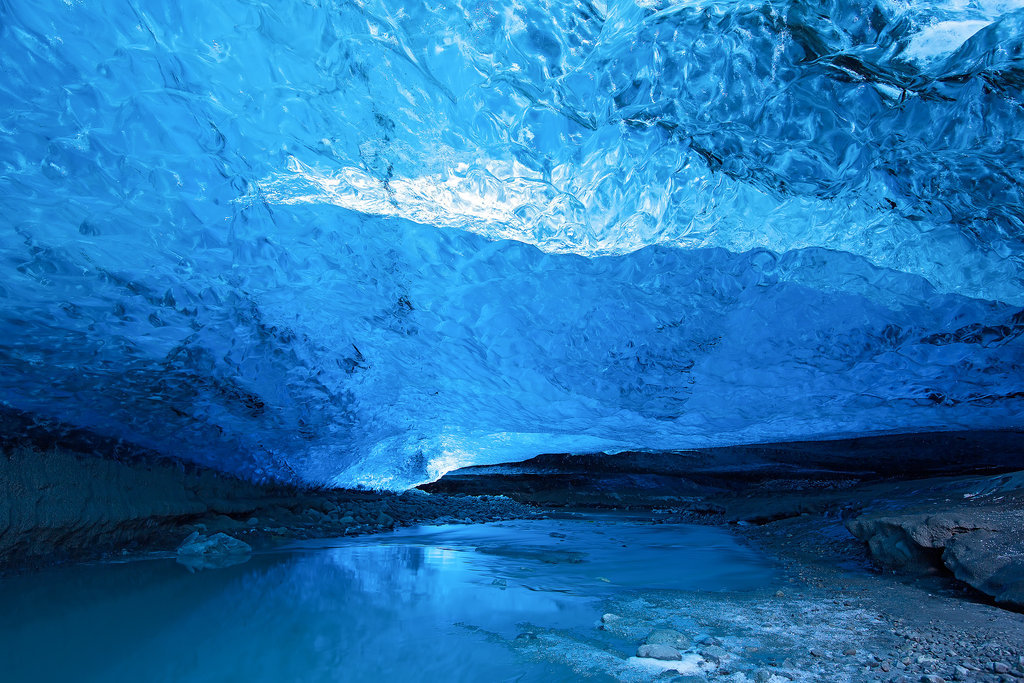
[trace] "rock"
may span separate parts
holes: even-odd
[[[915,573],[925,573],[938,569],[934,549],[942,549],[956,534],[990,528],[969,516],[953,513],[939,513],[935,514],[919,513],[899,515],[865,515],[847,520],[845,524],[848,530],[861,540],[867,543],[870,554],[877,563],[885,567]]]
[[[967,675],[968,677],[969,670],[962,666],[958,665],[954,667],[954,676],[956,680],[966,680]]]
[[[994,673],[1000,674],[1009,673],[1010,671],[1010,667],[1008,664],[1001,662],[991,662],[991,668]]]
[[[822,658],[820,657],[824,657],[824,653],[820,649],[814,648],[813,648],[809,651],[812,656]]]
[[[216,568],[221,568],[245,562],[251,554],[252,549],[249,544],[222,533],[217,533],[210,536],[203,535],[198,532],[192,532],[177,549],[177,561],[192,570]]]
[[[940,676],[933,674],[926,674],[921,677],[921,683],[945,683],[945,679]]]
[[[249,554],[253,551],[250,545],[223,533],[217,533],[210,536],[205,536],[196,531],[187,537],[178,548],[176,552],[178,556],[195,556]]]
[[[617,621],[621,619],[622,617],[613,613],[604,613],[601,618],[601,622],[604,624],[612,623]]]
[[[670,629],[657,629],[648,634],[644,643],[653,645],[662,644],[681,650],[690,646],[690,639],[680,632]]]
[[[890,514],[869,514],[847,520],[846,526],[853,534],[866,543],[874,561],[884,567],[919,574],[948,568],[960,580],[995,599],[999,603],[1018,609],[1024,608],[1024,534],[1021,530],[1024,514],[1021,510],[1011,508],[997,511],[964,510],[934,513]]]
[[[843,651],[844,656],[854,656],[857,654],[857,650],[853,648],[848,648]]]
[[[663,644],[643,644],[638,647],[636,657],[645,658],[667,661],[678,661],[682,660],[682,655],[677,649]]]
[[[998,602],[1019,609],[1024,608],[1024,541],[1019,530],[1006,533],[996,533],[981,531],[960,535],[950,540],[942,553],[943,562],[959,580],[994,598]]]
[[[754,672],[753,676],[753,680],[757,683],[767,683],[771,680],[772,676],[771,672],[765,669],[759,669]]]
[[[703,658],[714,663],[718,664],[720,663],[729,656],[729,652],[722,647],[714,646],[710,646],[699,650],[699,653]]]

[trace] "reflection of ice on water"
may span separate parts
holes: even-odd
[[[284,552],[257,555],[247,564],[190,574],[169,560],[70,568],[0,581],[0,656],[13,667],[10,680],[280,681],[498,680],[547,681],[579,678],[563,663],[524,656],[515,638],[525,630],[559,631],[594,640],[620,662],[630,655],[629,644],[595,628],[604,598],[636,588],[676,588],[700,590],[744,590],[765,584],[773,574],[758,555],[740,546],[721,530],[681,526],[546,520],[501,524],[414,529],[381,536],[302,543]],[[476,551],[494,547],[527,549],[523,554]]]

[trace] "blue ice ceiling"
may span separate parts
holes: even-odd
[[[402,488],[466,464],[525,458],[540,452],[631,448],[663,449],[898,430],[1021,426],[1024,407],[1024,153],[1024,0],[933,2],[466,2],[14,1],[0,2],[0,399],[15,408],[251,476]]]

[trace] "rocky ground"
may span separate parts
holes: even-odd
[[[916,480],[877,482],[835,489],[795,491],[785,496],[758,491],[715,497],[714,502],[726,521],[739,527],[741,532],[772,541],[771,547],[781,552],[795,545],[803,548],[804,561],[816,564],[846,563],[865,555],[875,568],[908,577],[936,577],[947,579],[950,585],[972,589],[1009,609],[1024,610],[1024,472],[982,476],[939,477]]]
[[[699,681],[767,682],[804,681],[1018,681],[1022,667],[1019,619],[984,616],[979,624],[969,609],[966,617],[952,605],[932,605],[928,621],[907,613],[909,605],[895,606],[896,599],[915,599],[913,594],[887,596],[881,603],[872,588],[848,586],[838,590],[825,590],[795,582],[789,587],[767,595],[703,594],[676,595],[665,593],[631,596],[611,601],[599,627],[635,643],[635,656],[623,660],[588,639],[556,631],[532,633],[518,645],[529,656],[569,663],[583,676],[610,674],[613,679],[626,681],[663,680],[692,683]]]
[[[720,522],[731,526],[735,533],[779,563],[779,581],[752,594],[643,591],[616,597],[602,605],[606,613],[594,629],[612,633],[630,643],[636,656],[624,658],[599,639],[554,630],[536,630],[514,644],[528,656],[569,664],[582,677],[607,677],[622,681],[731,681],[735,683],[801,681],[880,681],[893,683],[959,681],[1024,681],[1024,615],[996,604],[992,599],[939,570],[909,574],[883,570],[874,562],[866,544],[852,535],[837,510],[850,503],[845,494],[826,506],[827,496],[814,496],[815,504],[806,499],[794,505],[792,514],[751,523],[753,510],[770,508],[769,500],[747,495],[717,502]],[[652,523],[675,523],[689,518],[686,509],[651,510]],[[775,496],[776,512],[784,507]]]
[[[851,637],[845,642],[837,638],[832,647],[821,648],[796,662],[801,670],[824,671],[849,668],[850,663],[862,668],[851,680],[909,681],[1007,681],[1024,679],[1024,615],[993,604],[990,598],[936,568],[922,573],[902,573],[882,568],[866,545],[848,532],[841,518],[826,511],[805,513],[759,525],[737,524],[736,531],[755,545],[781,561],[795,590],[831,602],[834,612],[824,620],[830,623],[848,621],[843,615],[855,607],[869,616],[852,624]]]

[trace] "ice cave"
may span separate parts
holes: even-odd
[[[884,681],[1024,681],[1024,0],[63,0],[0,0],[0,681]]]

